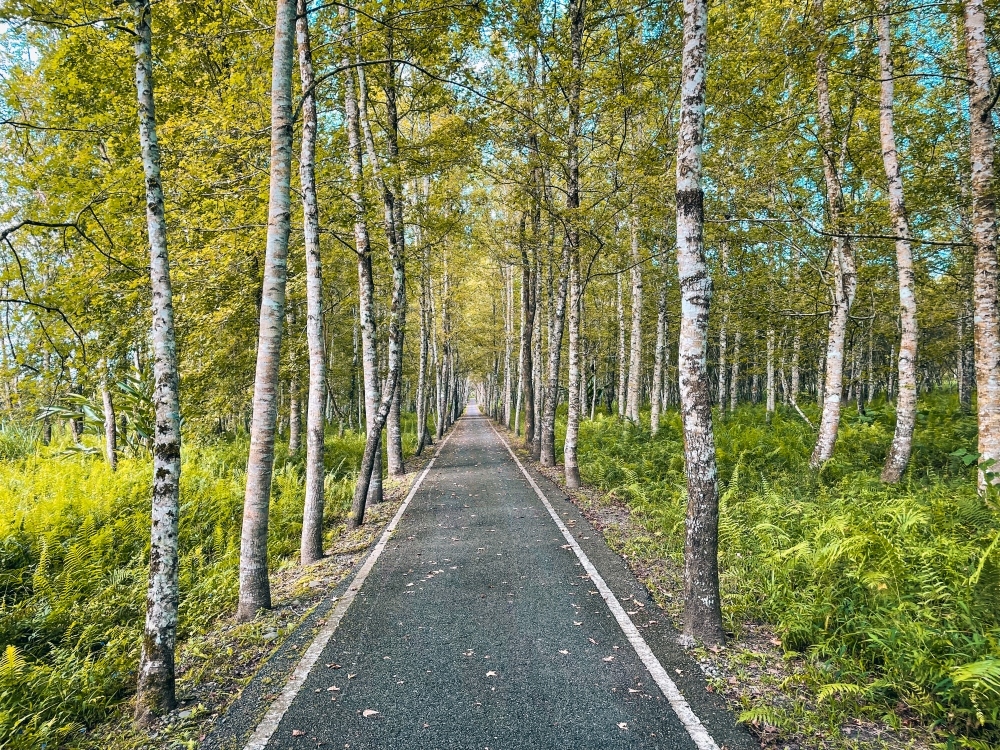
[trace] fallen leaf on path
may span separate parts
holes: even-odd
[[[573,621],[573,624],[576,626],[581,626],[582,624],[582,622],[577,621]]]
[[[301,730],[295,729],[293,729],[292,734],[293,737],[298,737],[305,736],[305,732]]]
[[[588,640],[591,644],[596,645],[598,645],[598,641],[593,638],[588,638]]]
[[[341,665],[334,663],[328,663],[327,662],[326,667],[333,669],[340,669]]]
[[[628,727],[627,722],[622,722],[617,724],[618,728],[623,730],[627,730]]]
[[[327,691],[339,691],[342,689],[337,686],[331,686],[327,688]]]
[[[486,674],[487,677],[492,677],[497,676],[497,673],[494,671],[488,671]]]
[[[357,675],[357,673],[349,673],[348,675],[348,679],[352,679],[356,677]]]
[[[602,660],[606,662],[610,662],[614,660],[615,657],[612,655],[610,656],[604,657]]]
[[[564,655],[568,655],[569,654],[568,650],[559,650],[559,653]]]
[[[374,717],[379,714],[379,711],[371,709],[365,709],[362,713],[363,717],[368,718]]]

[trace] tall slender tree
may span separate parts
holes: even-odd
[[[150,0],[132,0],[131,5],[136,17],[134,50],[140,145],[145,181],[147,230],[150,249],[150,276],[152,295],[152,352],[153,360],[155,427],[153,439],[153,471],[150,560],[145,622],[138,677],[135,716],[139,725],[147,725],[157,716],[172,710],[176,704],[174,662],[179,599],[178,580],[179,485],[181,469],[181,445],[178,368],[170,271],[159,143],[157,135],[153,81],[151,11]]]
[[[631,248],[631,324],[628,377],[626,395],[626,418],[634,423],[639,423],[642,365],[642,318],[643,296],[643,273],[639,233],[639,220],[637,214],[630,219]]]
[[[302,134],[300,150],[300,178],[303,207],[303,227],[306,256],[307,336],[309,355],[309,381],[307,407],[305,496],[300,558],[303,564],[314,562],[323,556],[324,471],[324,441],[325,421],[323,412],[326,395],[326,355],[323,331],[323,279],[320,246],[320,224],[315,172],[315,159],[317,132],[317,115],[315,97],[315,80],[306,0],[297,0],[296,34],[301,84],[304,95],[302,106]]]
[[[566,435],[564,443],[564,465],[566,486],[572,488],[579,487],[581,482],[577,457],[577,440],[582,406],[580,400],[580,384],[582,376],[581,357],[581,331],[582,285],[580,275],[580,175],[579,148],[581,95],[583,80],[583,46],[586,11],[586,0],[571,0],[569,10],[572,77],[569,84],[568,101],[569,99],[567,150],[567,236],[569,252],[568,403]]]
[[[702,151],[704,137],[707,42],[707,0],[684,0],[681,103],[676,166],[677,254],[681,301],[678,368],[688,494],[685,551],[685,605],[683,634],[686,640],[717,644],[724,642],[718,572],[718,524],[719,516],[716,460],[706,356],[712,282],[704,256],[703,228],[704,206]]]
[[[269,511],[277,412],[280,354],[284,313],[288,242],[290,231],[290,190],[293,136],[292,71],[295,49],[296,0],[277,0],[271,84],[271,150],[267,240],[263,279],[246,490],[244,505],[240,563],[240,588],[237,618],[243,622],[254,618],[258,611],[271,606],[267,553]]]
[[[882,159],[888,186],[889,211],[894,233],[899,294],[900,325],[901,333],[898,354],[898,396],[896,406],[896,423],[894,435],[881,476],[882,482],[893,483],[899,481],[909,460],[916,417],[917,395],[916,367],[918,332],[914,274],[908,221],[894,128],[894,69],[891,50],[890,0],[879,0],[880,115],[879,119]]]
[[[1000,473],[1000,469],[992,464],[1000,459],[1000,303],[998,299],[998,273],[996,213],[995,156],[995,140],[992,110],[994,103],[992,67],[988,58],[987,35],[987,17],[983,0],[964,0],[964,27],[969,96],[972,215],[971,221],[974,250],[974,325],[978,436],[980,466],[979,483],[981,489],[985,489],[989,473]]]

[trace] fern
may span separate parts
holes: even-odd
[[[27,663],[23,656],[16,646],[12,645],[8,645],[0,658],[0,681],[6,681],[11,683],[27,668]]]

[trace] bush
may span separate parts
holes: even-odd
[[[68,452],[60,444],[34,455],[35,441],[31,449],[8,455],[0,464],[0,747],[22,750],[59,746],[108,716],[133,690],[144,616],[148,561],[151,466],[148,459],[123,458],[114,474],[96,452]],[[181,478],[179,639],[208,629],[220,615],[235,608],[247,445],[244,436],[185,443]],[[297,555],[301,529],[304,471],[302,456],[287,457],[279,447],[274,478],[270,522],[269,555],[273,565]],[[327,526],[347,514],[364,437],[351,433],[327,440]]]

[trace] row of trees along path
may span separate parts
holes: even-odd
[[[155,411],[149,585],[136,714],[143,723],[175,706],[181,420],[249,430],[237,617],[245,622],[269,607],[268,526],[276,442],[287,426],[290,453],[300,450],[304,423],[305,482],[300,562],[323,557],[324,435],[330,422],[366,433],[348,524],[363,525],[367,505],[383,499],[383,476],[404,474],[404,422],[414,413],[413,445],[418,454],[444,434],[473,388],[488,412],[520,433],[542,466],[563,465],[567,487],[579,487],[578,428],[601,407],[637,424],[648,404],[651,433],[675,404],[683,426],[687,490],[685,639],[715,644],[724,640],[717,569],[718,489],[713,423],[744,402],[764,401],[769,419],[781,403],[811,425],[804,398],[815,407],[814,468],[833,456],[845,397],[864,409],[878,395],[895,401],[895,432],[881,480],[900,482],[911,454],[918,392],[954,379],[964,411],[977,399],[979,486],[985,490],[1000,449],[1000,313],[998,307],[992,75],[985,3],[963,0],[959,12],[873,0],[865,14],[849,3],[820,0],[793,9],[767,2],[757,10],[685,0],[682,7],[574,1],[547,6],[517,0],[449,6],[393,2],[348,7],[288,0],[196,9],[172,2],[42,4],[9,0],[3,11],[36,36],[12,67],[24,85],[3,124],[14,135],[4,176],[17,208],[0,236],[20,272],[2,297],[12,334],[4,358],[8,402],[100,391],[108,459],[115,466],[119,425],[111,385],[118,370],[150,363]],[[72,290],[91,287],[97,257],[119,302],[98,315]],[[46,167],[72,154],[91,169],[87,182],[59,191]],[[135,76],[122,91],[84,61],[122,57],[130,47]],[[50,82],[59,65],[76,65],[88,88],[86,97]],[[144,225],[114,186],[143,183]],[[37,250],[59,240],[61,270],[49,276]],[[128,116],[104,104],[129,90]],[[269,117],[246,109],[270,97]],[[171,266],[167,249],[177,244],[184,260]],[[266,60],[261,28],[274,37]],[[79,126],[58,114],[65,103]],[[127,248],[147,246],[146,260]]]

